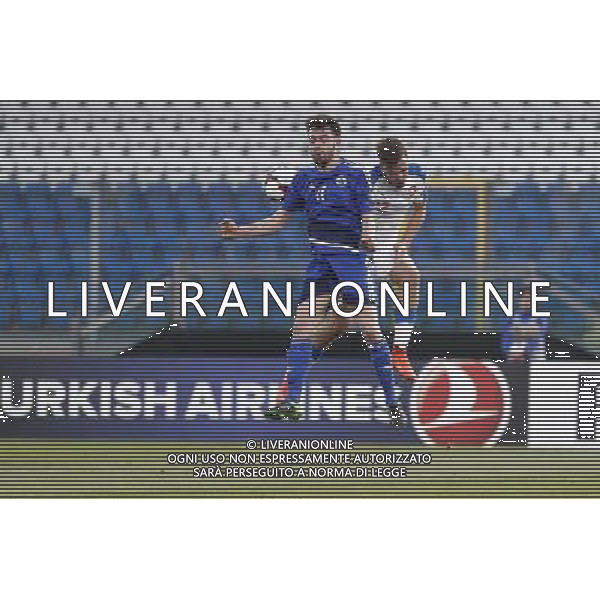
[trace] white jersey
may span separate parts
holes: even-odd
[[[372,240],[374,247],[374,253],[372,263],[375,271],[374,276],[379,279],[385,279],[392,269],[398,244],[404,236],[415,205],[425,202],[425,182],[421,178],[409,175],[402,188],[393,187],[383,177],[371,186],[370,194],[375,210],[371,217],[372,221]]]

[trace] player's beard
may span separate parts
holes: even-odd
[[[389,175],[385,174],[385,178],[392,187],[400,189],[405,185],[407,177],[406,171],[401,172],[403,173],[398,174],[394,177],[390,177]]]
[[[335,159],[336,155],[335,151],[312,151],[312,158],[317,167],[321,168],[325,168],[330,165]]]

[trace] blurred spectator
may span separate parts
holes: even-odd
[[[540,360],[547,360],[547,337],[549,322],[548,317],[533,317],[531,313],[531,293],[530,284],[521,287],[514,312],[514,316],[507,321],[502,336],[502,347],[505,359],[510,362]]]

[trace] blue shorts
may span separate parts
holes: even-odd
[[[309,283],[315,282],[315,296],[331,294],[336,285],[344,281],[350,281],[359,285],[363,290],[366,304],[372,302],[372,297],[366,262],[366,254],[363,250],[355,251],[337,246],[319,245],[312,245],[312,258],[307,267],[300,302],[306,302],[309,298]],[[345,304],[356,306],[359,298],[356,290],[350,287],[346,287],[339,291],[338,297]]]

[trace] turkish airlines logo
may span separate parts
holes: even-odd
[[[495,364],[487,361],[455,361],[435,360],[428,364],[420,374],[412,389],[410,410],[413,423],[418,435],[425,443],[442,446],[473,445],[477,446],[494,444],[504,433],[511,414],[511,400],[510,389],[503,374]]]

